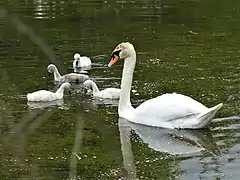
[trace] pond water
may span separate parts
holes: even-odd
[[[0,75],[1,79],[0,92],[0,168],[0,179],[78,179],[82,180],[133,179],[188,179],[239,179],[240,173],[240,123],[239,118],[240,108],[239,81],[240,83],[239,63],[240,13],[239,9],[240,1],[228,0],[210,0],[206,1],[192,0],[118,1],[105,0],[65,1],[36,0],[12,1],[2,0],[0,4]],[[56,64],[62,74],[73,72],[72,61],[75,52],[91,57],[93,64],[88,74],[93,78],[101,89],[108,87],[119,87],[121,78],[122,62],[117,63],[112,69],[107,68],[111,52],[117,44],[124,41],[128,41],[134,44],[137,54],[137,64],[134,75],[133,89],[137,91],[131,94],[132,103],[135,107],[145,100],[169,92],[176,92],[185,94],[210,107],[223,101],[224,107],[217,113],[215,121],[210,124],[209,129],[201,130],[177,130],[159,129],[130,123],[124,119],[118,119],[117,108],[117,102],[103,102],[84,94],[80,87],[75,87],[72,94],[66,94],[63,101],[52,104],[32,104],[26,102],[26,93],[41,89],[56,90],[52,76],[48,76],[46,68],[48,64],[52,63]]]

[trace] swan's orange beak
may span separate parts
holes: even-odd
[[[118,56],[114,54],[108,65],[108,67],[110,67],[114,64],[119,60],[119,57]]]

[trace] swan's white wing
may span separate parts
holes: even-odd
[[[32,93],[28,93],[27,96],[27,100],[30,101],[52,101],[57,99],[56,95],[55,94],[55,93],[45,90],[40,90]]]
[[[182,123],[188,120],[194,119],[195,118],[200,114],[208,111],[208,108],[203,105],[195,100],[187,96],[181,94],[173,93],[171,94],[165,94],[152,99],[146,101],[134,110],[134,116],[132,120],[134,122],[147,125],[154,126],[172,128],[178,126],[178,123]]]

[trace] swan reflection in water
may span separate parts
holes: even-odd
[[[54,106],[63,107],[64,104],[64,100],[62,99],[59,100],[47,102],[34,102],[28,101],[27,104],[28,105],[30,109],[38,109]]]
[[[178,129],[171,129],[159,128],[148,126],[132,123],[123,118],[119,118],[119,123],[124,124],[125,128],[128,125],[141,139],[145,143],[151,148],[156,151],[165,152],[173,155],[182,154],[198,153],[204,150],[212,154],[218,154],[219,152],[218,148],[216,144],[213,139],[212,135],[209,129],[194,130]]]
[[[127,172],[126,176],[129,179],[137,179],[137,175],[136,166],[134,162],[134,158],[131,141],[130,135],[132,130],[141,138],[143,142],[147,144],[150,148],[160,152],[168,153],[172,155],[181,155],[201,153],[203,151],[207,151],[212,154],[216,155],[220,152],[216,144],[213,139],[212,135],[209,129],[193,130],[184,130],[172,129],[158,128],[137,124],[132,123],[123,118],[119,118],[118,123],[120,135],[121,147],[123,159],[124,168]]]
[[[93,96],[92,103],[97,106],[98,105],[105,105],[118,106],[119,100],[117,99],[107,99],[94,97]]]
[[[111,106],[115,107],[118,106],[119,100],[117,99],[107,99],[95,97],[93,97],[89,99],[90,103],[92,107],[97,109],[98,108],[102,106],[106,106],[111,107]]]

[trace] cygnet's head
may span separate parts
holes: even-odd
[[[55,65],[53,64],[49,64],[51,65],[48,65],[47,69],[49,73],[52,73],[57,69]]]
[[[85,88],[90,89],[92,88],[92,83],[95,83],[91,80],[86,80],[86,82],[85,80],[83,84]]]
[[[79,60],[80,58],[80,54],[79,53],[75,53],[74,56],[74,60]]]
[[[61,86],[65,89],[68,89],[69,90],[71,86],[71,84],[67,82],[65,84],[64,82]]]
[[[69,90],[68,91],[71,95],[71,88],[70,90],[71,84],[67,82],[65,83],[64,83],[59,87],[62,88],[65,90]]]
[[[120,59],[124,59],[133,55],[137,55],[136,54],[135,50],[132,44],[128,42],[123,42],[118,45],[117,46],[112,53],[111,56],[112,57],[110,63],[109,61],[108,67],[110,67],[114,64]]]

